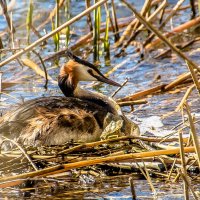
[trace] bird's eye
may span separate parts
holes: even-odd
[[[90,69],[88,69],[88,73],[92,75],[93,73],[94,72]]]

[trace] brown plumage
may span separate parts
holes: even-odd
[[[81,89],[78,85],[78,81],[90,81],[97,80],[118,86],[118,84],[103,76],[99,70],[94,66],[86,61],[84,61],[70,53],[69,54],[70,60],[61,68],[58,80],[59,87],[66,97],[57,96],[37,98],[26,102],[14,110],[4,115],[0,120],[0,134],[16,140],[22,144],[38,146],[43,145],[61,145],[71,140],[76,141],[89,142],[99,140],[102,132],[106,125],[108,125],[108,114],[110,120],[123,120],[123,125],[118,133],[122,135],[131,133],[132,128],[136,125],[130,122],[121,112],[120,108],[114,101],[99,93],[94,93]]]

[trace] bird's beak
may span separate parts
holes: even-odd
[[[115,82],[110,79],[109,79],[104,76],[102,76],[96,75],[95,77],[97,80],[111,85],[121,87],[121,85],[120,84]]]

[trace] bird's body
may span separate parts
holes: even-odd
[[[91,92],[81,89],[78,85],[78,81],[90,80],[98,80],[109,83],[109,84],[118,85],[118,84],[106,78],[97,70],[89,66],[86,71],[81,71],[84,66],[80,66],[76,59],[80,59],[76,57],[76,56],[61,68],[58,80],[59,86],[62,91],[65,95],[65,97],[58,96],[44,97],[27,101],[17,108],[3,116],[0,120],[0,134],[12,139],[16,140],[20,143],[27,145],[37,146],[46,145],[61,145],[69,141],[73,141],[90,142],[99,140],[102,132],[109,123],[109,122],[120,120],[124,122],[118,131],[118,135],[129,135],[136,128],[135,124],[130,122],[122,113],[121,110],[115,101],[101,94]],[[86,61],[85,65],[88,66]]]

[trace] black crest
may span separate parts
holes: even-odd
[[[66,50],[66,55],[71,59],[78,63],[83,64],[81,65],[87,66],[91,68],[96,71],[96,72],[102,76],[104,75],[99,71],[95,65],[87,61],[80,58],[73,54],[70,50]]]

